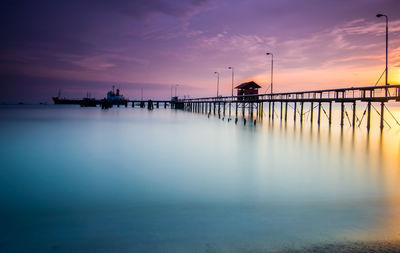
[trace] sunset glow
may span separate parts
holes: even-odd
[[[5,4],[2,28],[7,36],[1,42],[0,66],[1,90],[0,102],[14,102],[25,99],[32,102],[47,101],[61,89],[66,96],[80,97],[88,91],[101,98],[112,85],[118,85],[128,97],[138,97],[142,87],[149,98],[169,98],[171,85],[180,84],[179,94],[194,97],[215,94],[215,71],[221,72],[221,93],[230,94],[231,73],[227,66],[235,66],[235,84],[251,80],[257,81],[266,91],[270,82],[270,60],[264,53],[274,52],[276,91],[299,90],[375,84],[385,68],[385,21],[374,16],[379,12],[386,13],[390,20],[389,71],[391,83],[399,83],[400,63],[400,3],[396,1],[364,1],[358,0],[342,3],[335,1],[267,1],[252,0],[248,1],[137,1],[133,2],[122,0],[112,4],[87,1],[65,1],[59,5],[49,1]]]

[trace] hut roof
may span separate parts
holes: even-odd
[[[261,86],[260,86],[256,83],[253,81],[249,81],[251,82],[246,82],[239,85],[235,87],[235,89],[239,89],[254,88],[261,88]]]

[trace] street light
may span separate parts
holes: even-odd
[[[266,53],[266,55],[271,55],[272,59],[271,57],[271,94],[273,94],[273,54],[271,53]]]
[[[219,94],[219,77],[220,73],[218,72],[214,72],[214,74],[217,74],[217,98]]]
[[[389,85],[388,82],[388,16],[383,14],[377,14],[376,16],[377,18],[384,17],[386,18],[386,60],[385,77],[385,84],[388,85]]]
[[[175,87],[175,97],[179,96],[178,95],[177,90],[177,86],[178,88],[179,84],[176,84]]]
[[[234,79],[234,68],[233,67],[229,67],[227,68],[232,70],[232,96],[233,98],[233,93]]]

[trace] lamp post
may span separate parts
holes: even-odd
[[[384,17],[386,18],[386,60],[385,77],[385,85],[389,85],[388,82],[388,16],[383,14],[377,14],[376,16],[377,18]]]
[[[266,53],[266,55],[271,55],[271,94],[273,94],[273,54],[271,53]]]
[[[177,90],[177,86],[178,88],[179,84],[176,84],[175,87],[175,97],[179,96],[178,95]]]
[[[214,74],[217,74],[217,98],[219,95],[219,77],[220,73],[218,72],[214,72]]]
[[[232,70],[232,96],[233,98],[233,93],[234,79],[234,68],[233,67],[229,67],[227,68]]]

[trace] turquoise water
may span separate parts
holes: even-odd
[[[105,111],[98,108],[82,108],[71,106],[2,106],[0,110],[0,197],[1,205],[0,252],[239,252],[279,249],[283,247],[299,247],[310,244],[360,240],[399,238],[400,218],[400,131],[393,124],[382,133],[373,130],[369,135],[363,127],[354,132],[347,126],[341,131],[336,123],[330,129],[324,124],[320,129],[307,123],[294,125],[290,119],[287,124],[279,121],[257,120],[257,125],[229,122],[214,116],[167,109],[148,110],[135,108],[115,108]]]

